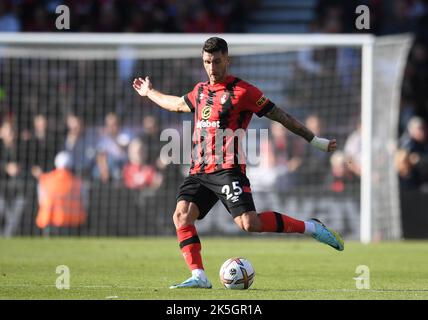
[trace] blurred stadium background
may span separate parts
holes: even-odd
[[[383,47],[375,47],[373,68],[380,67],[394,81],[385,88],[374,79],[374,104],[383,105],[383,112],[373,113],[374,144],[388,144],[383,154],[373,147],[373,177],[380,191],[373,190],[373,214],[381,212],[382,222],[372,220],[374,230],[381,224],[384,229],[373,232],[371,239],[428,238],[427,194],[428,184],[428,0],[368,0],[364,1],[304,0],[220,0],[216,1],[140,0],[76,0],[72,1],[2,0],[0,6],[0,73],[0,235],[6,237],[28,235],[136,236],[141,235],[175,235],[172,219],[177,188],[189,170],[185,165],[162,164],[159,153],[164,143],[159,139],[162,129],[175,128],[181,132],[184,120],[191,120],[191,115],[167,113],[136,94],[130,86],[134,77],[150,75],[156,89],[181,96],[205,78],[199,57],[180,51],[180,44],[167,47],[121,42],[121,36],[164,41],[168,37],[196,34],[226,34],[265,34],[331,35],[368,33],[378,36],[411,35],[412,42],[408,53],[400,37],[394,38]],[[233,58],[232,73],[257,85],[277,104],[287,109],[320,136],[337,137],[340,149],[331,156],[311,149],[305,142],[265,119],[253,119],[253,128],[269,128],[269,148],[260,145],[263,154],[269,152],[269,161],[248,169],[257,209],[275,209],[302,218],[317,216],[350,239],[360,239],[361,131],[362,49],[357,46],[319,46],[275,47],[260,53],[254,51],[263,46],[262,39],[259,46],[253,44],[247,52],[234,53],[233,43],[229,47]],[[38,217],[41,176],[55,169],[55,156],[65,149],[72,155],[71,172],[82,181],[82,208],[72,207],[82,217],[72,224],[63,221],[50,222]],[[243,235],[220,205],[198,227],[201,234]],[[355,9],[360,3],[370,6],[370,30],[357,30]],[[70,30],[55,29],[56,7],[62,3],[70,8]],[[396,130],[394,141],[381,140],[383,128]],[[61,36],[75,34],[73,46],[61,44]],[[399,100],[395,112],[389,112],[389,99],[396,94]],[[40,32],[52,33],[43,44]],[[103,33],[120,33],[108,41]],[[394,64],[398,59],[403,59],[403,68]],[[98,36],[104,43],[95,43]]]

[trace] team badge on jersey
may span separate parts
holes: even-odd
[[[207,106],[205,106],[202,110],[202,119],[205,120],[209,119],[211,115],[211,107]]]
[[[204,98],[204,93],[201,92],[199,96],[199,100],[203,100]]]
[[[229,93],[227,92],[226,92],[221,96],[220,100],[221,104],[223,104],[227,101],[229,97]]]
[[[261,106],[266,102],[267,98],[263,95],[257,100],[256,104],[259,106]]]

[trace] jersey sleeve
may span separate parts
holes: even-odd
[[[187,105],[194,114],[195,110],[196,104],[196,99],[198,92],[199,85],[200,84],[196,85],[192,91],[184,95],[183,97]]]
[[[269,100],[256,86],[249,85],[246,90],[245,108],[250,111],[254,113],[259,117],[263,116],[267,113],[274,107],[274,103]]]

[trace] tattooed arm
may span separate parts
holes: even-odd
[[[306,141],[310,142],[314,138],[314,134],[307,128],[301,123],[289,114],[276,106],[265,115],[265,116],[270,119],[278,122],[282,124],[286,128],[297,135],[303,137]]]
[[[300,136],[313,145],[317,148],[326,151],[330,152],[336,149],[336,139],[329,140],[317,137],[316,135],[303,124],[286,112],[276,106],[274,106],[265,116],[271,120],[276,121],[282,124],[286,128],[295,134]]]

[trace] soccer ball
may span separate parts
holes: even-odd
[[[248,289],[252,284],[254,280],[255,271],[251,263],[247,259],[243,258],[236,258],[231,258],[224,262],[220,269],[220,280],[224,287],[228,289],[237,290],[241,290]]]

